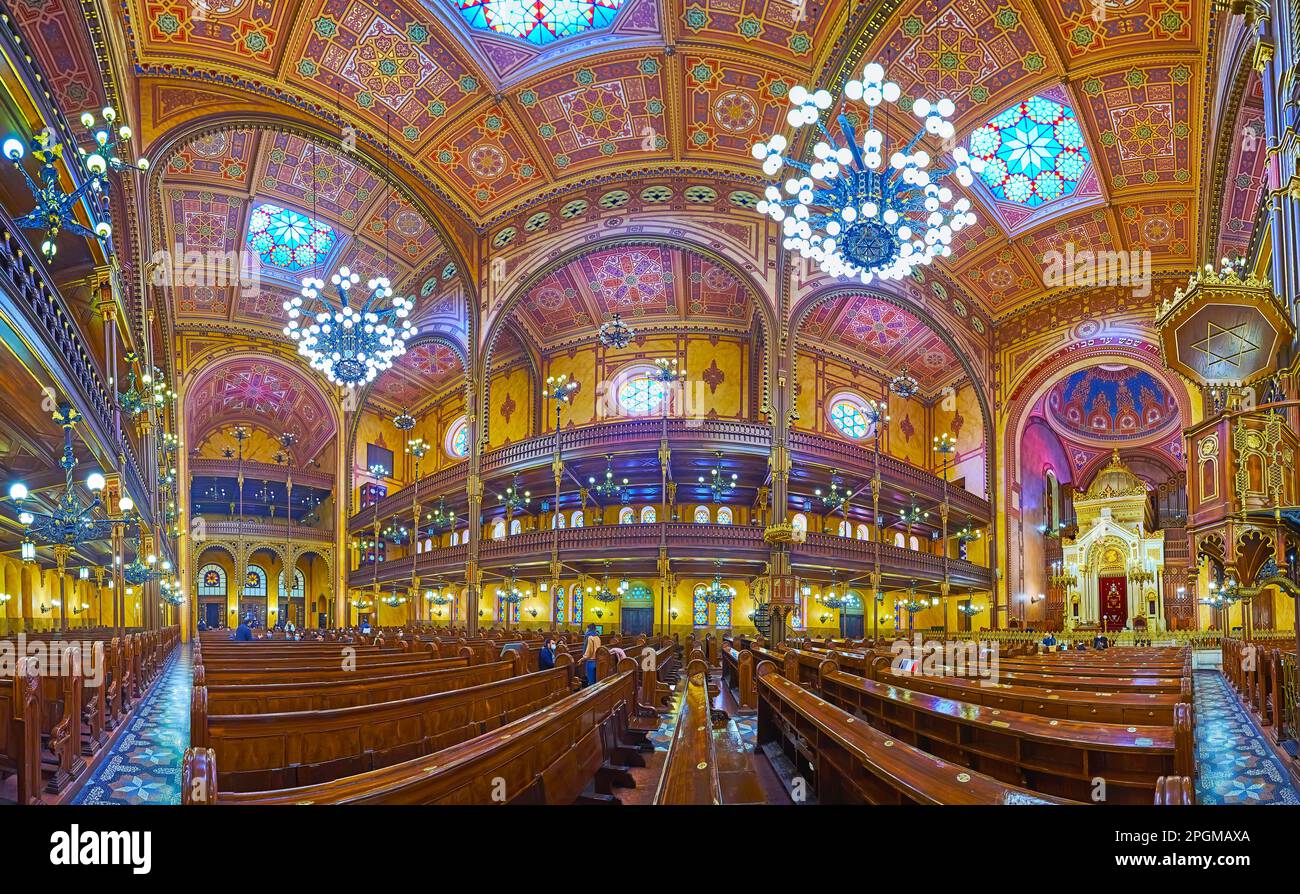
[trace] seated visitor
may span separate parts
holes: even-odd
[[[538,666],[539,670],[545,670],[555,667],[555,643],[554,639],[548,637],[543,644],[538,656]]]

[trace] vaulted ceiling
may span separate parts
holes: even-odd
[[[765,182],[748,149],[785,125],[789,90],[797,84],[828,86],[838,97],[841,72],[878,59],[908,97],[952,98],[961,142],[1008,109],[1039,96],[1071,110],[1088,160],[1070,194],[1027,207],[998,197],[980,181],[968,189],[980,222],[961,234],[952,257],[922,285],[986,340],[992,322],[1054,296],[1043,280],[1044,255],[1064,248],[1150,251],[1155,273],[1190,270],[1199,260],[1198,208],[1208,143],[1205,117],[1215,80],[1210,3],[1180,0],[887,0],[862,6],[829,0],[621,0],[607,26],[543,43],[483,29],[493,4],[428,0],[123,0],[105,21],[86,18],[76,0],[12,0],[10,6],[57,98],[71,114],[108,100],[129,106],[145,145],[160,139],[168,148],[152,203],[164,225],[159,242],[188,250],[229,251],[246,245],[252,208],[269,201],[328,224],[338,237],[321,264],[388,270],[403,292],[418,296],[422,328],[463,344],[471,327],[459,271],[488,293],[498,259],[511,269],[641,220],[676,221],[687,238],[729,240],[749,253],[756,278],[773,265],[775,232],[752,210]],[[722,267],[693,254],[662,249],[636,256],[624,250],[592,253],[531,284],[512,321],[542,348],[581,337],[615,309],[648,327],[680,321],[741,329],[753,323],[738,285]],[[946,347],[897,307],[853,308],[839,301],[805,322],[831,350],[862,351],[875,330],[874,362],[907,365],[925,383],[939,382],[955,365]],[[278,339],[281,302],[301,274],[262,269],[257,288],[179,285],[170,311],[180,333],[235,332]],[[1223,253],[1245,245],[1263,188],[1263,148],[1244,139],[1231,153],[1225,187],[1217,199]],[[414,401],[425,374],[400,370],[372,399],[386,407]],[[128,62],[131,102],[104,93],[104,47]],[[1262,106],[1256,77],[1233,108],[1239,127],[1251,127]],[[398,191],[390,209],[380,149],[392,146],[394,173],[425,192]],[[304,139],[312,127],[358,145],[355,155]],[[905,107],[885,128],[892,139],[911,135]],[[451,370],[448,354],[432,368]],[[458,255],[474,269],[456,271]]]

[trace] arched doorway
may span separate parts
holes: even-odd
[[[630,581],[628,591],[620,598],[620,632],[625,636],[652,635],[654,627],[654,593],[651,587],[643,580]]]

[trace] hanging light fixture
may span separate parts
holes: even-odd
[[[734,493],[738,477],[737,473],[732,473],[728,476],[721,468],[722,451],[718,451],[714,453],[718,461],[714,468],[710,470],[709,476],[698,476],[698,482],[708,488],[712,502],[717,503],[724,502],[726,498]]]
[[[440,496],[437,505],[429,512],[424,515],[431,533],[440,533],[450,529],[454,526],[456,518],[454,511],[448,509],[444,496]]]
[[[723,583],[721,571],[721,560],[715,558],[714,563],[716,570],[714,578],[698,592],[711,604],[727,604],[735,597],[737,592],[734,587]]]
[[[833,576],[830,588],[823,596],[821,600],[822,604],[828,608],[835,609],[840,609],[848,604],[846,597],[839,594],[837,587],[837,578],[834,574]]]
[[[302,294],[283,304],[290,320],[282,332],[298,343],[300,354],[307,358],[312,368],[319,370],[333,383],[350,389],[373,380],[377,374],[391,368],[396,358],[405,353],[406,343],[417,331],[407,318],[414,304],[407,299],[394,293],[386,276],[373,278],[367,283],[368,295],[356,310],[351,305],[351,290],[360,280],[359,274],[344,266],[330,278],[340,297],[337,305],[322,295],[324,281],[310,277],[303,279]]]
[[[417,420],[408,412],[405,407],[392,420],[395,427],[402,432],[413,430]]]
[[[127,378],[128,390],[118,394],[118,405],[121,411],[130,419],[135,419],[148,408],[148,402],[137,386],[134,364],[138,362],[139,358],[134,352],[128,352],[124,358],[128,366]]]
[[[73,428],[83,417],[70,405],[62,405],[53,415],[54,421],[62,427],[64,435],[64,449],[60,464],[65,472],[65,489],[54,501],[54,506],[48,513],[32,511],[24,507],[31,494],[23,482],[13,482],[8,491],[8,500],[18,508],[18,520],[24,527],[21,555],[24,561],[34,561],[36,541],[50,545],[76,546],[90,541],[106,539],[115,527],[135,524],[134,502],[124,495],[119,501],[120,517],[99,516],[96,511],[102,507],[100,496],[106,485],[105,476],[99,472],[93,472],[86,478],[86,486],[92,495],[91,503],[83,504],[73,485],[73,472],[76,462],[72,441]]]
[[[75,218],[75,206],[84,199],[89,200],[95,216],[108,211],[109,191],[108,173],[148,169],[149,163],[143,156],[132,166],[119,157],[119,149],[133,134],[127,125],[120,126],[114,134],[111,129],[118,116],[112,107],[105,107],[101,112],[104,126],[92,133],[93,147],[89,150],[77,145],[77,152],[88,175],[79,187],[69,194],[63,191],[61,174],[56,163],[63,158],[64,144],[50,141],[52,127],[42,131],[31,142],[32,155],[41,163],[39,184],[30,177],[21,163],[27,148],[16,136],[5,140],[0,150],[21,174],[36,203],[32,211],[13,221],[21,229],[42,230],[46,234],[40,250],[47,259],[53,258],[57,250],[57,238],[63,230],[89,238],[104,240],[111,236],[113,227],[105,220],[98,221],[92,230],[81,225]],[[81,115],[81,124],[89,130],[95,127],[97,119],[92,112]]]
[[[609,603],[617,601],[629,588],[629,583],[625,580],[620,580],[616,586],[611,588],[609,579],[608,560],[604,564],[604,574],[602,582],[598,584],[588,584],[585,589],[586,594],[596,600],[603,603]]]
[[[928,512],[924,511],[918,503],[916,494],[914,492],[910,494],[910,504],[900,511],[900,520],[902,524],[909,526],[913,526],[921,524],[924,520],[928,518]]]
[[[635,335],[635,330],[624,323],[620,314],[614,312],[609,320],[602,322],[598,330],[598,339],[601,345],[608,349],[621,349],[630,344]]]
[[[969,592],[966,600],[958,604],[957,611],[968,617],[973,617],[978,614],[984,609],[975,605],[973,601],[973,592]]]
[[[530,490],[521,489],[519,482],[519,476],[516,472],[512,478],[512,482],[505,490],[504,494],[498,495],[500,502],[512,513],[527,505],[531,502],[531,494]]]
[[[602,478],[598,479],[593,476],[589,476],[590,489],[603,499],[608,498],[617,498],[620,503],[627,503],[630,498],[630,491],[628,479],[624,476],[619,483],[615,481],[612,469],[612,455],[608,453],[605,457],[607,462],[607,467]]]
[[[520,587],[516,578],[517,566],[511,566],[510,575],[506,581],[504,587],[498,587],[496,591],[497,597],[509,605],[518,606],[529,596],[530,592]]]
[[[793,129],[813,125],[823,137],[812,147],[816,161],[811,164],[783,155],[790,144],[781,133],[751,148],[767,176],[776,177],[785,168],[795,169],[784,183],[769,185],[755,209],[783,225],[784,246],[816,261],[824,272],[869,283],[874,279],[903,279],[919,266],[950,255],[954,233],[976,222],[969,199],[956,197],[947,178],[952,177],[963,186],[969,186],[985,164],[959,145],[952,152],[953,167],[931,170],[932,156],[919,145],[927,135],[946,141],[954,136],[955,104],[944,97],[933,104],[923,97],[913,100],[911,111],[923,124],[904,148],[886,147],[883,131],[875,127],[876,108],[883,103],[898,105],[902,95],[897,83],[886,81],[884,68],[874,61],[865,66],[861,80],[850,80],[845,86],[845,98],[866,104],[866,131],[859,137],[856,128],[857,115],[842,111],[836,116],[837,135],[822,122],[822,113],[830,109],[834,100],[827,90],[811,92],[798,84],[789,91],[791,106],[786,121]]]
[[[912,398],[920,391],[920,382],[910,374],[907,366],[903,365],[898,373],[889,381],[889,388],[891,392],[903,398]]]
[[[853,491],[842,488],[838,474],[838,470],[832,470],[832,478],[828,489],[824,491],[820,488],[815,489],[814,494],[825,507],[832,508],[837,508],[848,503],[853,495]]]

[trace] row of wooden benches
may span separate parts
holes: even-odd
[[[110,630],[78,630],[76,642],[51,634],[26,636],[22,642],[29,654],[17,658],[13,676],[0,678],[0,777],[16,776],[16,801],[21,804],[42,804],[44,794],[61,796],[108,740],[108,733],[118,728],[160,670],[164,659],[179,641],[179,627],[131,632],[120,638]],[[5,640],[4,647],[16,651],[19,643]],[[96,670],[91,662],[103,662]]]
[[[562,803],[613,799],[612,785],[631,785],[627,767],[647,745],[644,733],[658,725],[658,713],[667,702],[666,677],[671,676],[676,649],[668,642],[614,663],[606,646],[598,653],[598,685],[574,691],[575,663],[566,653],[551,670],[514,674],[524,663],[517,651],[510,660],[474,665],[470,657],[431,660],[440,664],[417,673],[421,681],[393,682],[378,663],[369,666],[366,680],[275,682],[251,693],[246,682],[220,692],[212,685],[204,699],[239,705],[238,699],[256,698],[258,708],[289,698],[361,698],[353,706],[290,712],[196,717],[191,750],[185,754],[185,803]],[[408,683],[442,691],[368,704],[363,700]],[[472,684],[440,689],[454,682]]]

